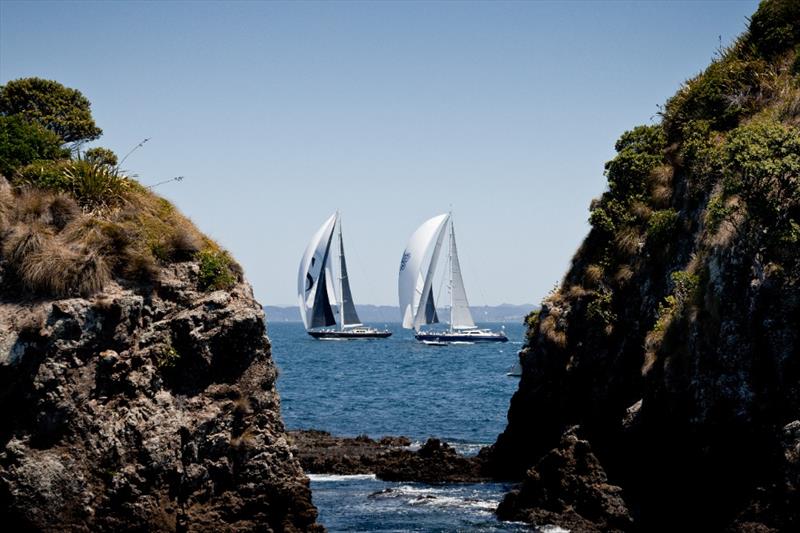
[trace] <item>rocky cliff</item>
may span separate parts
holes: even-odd
[[[528,319],[528,340],[521,354],[523,376],[509,408],[507,429],[484,455],[496,477],[522,480],[521,488],[510,495],[499,510],[502,517],[537,521],[537,517],[581,530],[713,530],[787,531],[800,529],[800,437],[800,104],[800,2],[780,0],[762,3],[744,35],[665,104],[660,123],[626,132],[615,145],[619,155],[605,166],[610,187],[590,208],[591,229],[561,284]],[[576,460],[580,448],[592,460]]]
[[[166,259],[149,263],[147,277],[130,273],[142,223],[125,225],[121,211],[141,221],[144,212],[131,196],[122,208],[82,211],[69,196],[55,196],[24,186],[13,189],[0,177],[0,282],[0,519],[7,530],[82,531],[319,531],[307,478],[291,452],[285,436],[263,311],[233,265],[226,266],[224,283],[209,283],[209,263],[197,253],[162,255]],[[62,265],[56,280],[40,274],[54,263]],[[166,209],[169,205],[140,190],[140,198]],[[103,271],[100,283],[85,284],[85,280]],[[92,235],[86,228],[103,230]]]

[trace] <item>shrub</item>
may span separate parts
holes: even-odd
[[[599,325],[602,325],[608,333],[610,327],[616,322],[617,316],[613,311],[613,293],[609,290],[603,290],[596,293],[594,298],[588,303],[586,314],[587,319]]]
[[[615,224],[607,212],[601,207],[597,207],[590,212],[589,223],[596,229],[607,234],[613,234],[615,230]]]
[[[88,150],[84,153],[84,159],[96,165],[102,165],[113,168],[117,166],[118,162],[117,155],[112,150],[101,147],[96,147]]]
[[[707,229],[710,233],[714,233],[725,219],[731,215],[733,211],[733,207],[726,204],[725,198],[721,195],[715,195],[709,201],[706,209],[705,218],[705,224]]]
[[[171,344],[165,344],[157,353],[155,362],[158,369],[163,370],[168,370],[174,368],[177,364],[181,357],[179,353]]]
[[[767,220],[779,226],[787,221],[788,209],[798,205],[800,198],[797,183],[797,177],[800,173],[800,130],[772,121],[763,121],[745,125],[731,132],[726,147],[726,176],[723,183],[725,195],[738,194],[746,201],[749,212],[763,220]]]
[[[69,152],[61,147],[61,140],[57,135],[34,123],[29,123],[17,116],[8,117],[0,115],[0,174],[10,178],[14,177],[18,169],[38,160],[53,160],[68,157]]]
[[[644,194],[646,180],[653,169],[663,162],[663,153],[666,143],[664,132],[660,124],[650,126],[639,126],[623,134],[614,146],[618,153],[614,159],[606,163],[605,170],[611,193],[617,200],[628,199],[634,196]]]
[[[675,232],[677,228],[678,218],[678,213],[673,209],[658,210],[652,215],[648,223],[646,234],[648,242],[659,243],[666,243]]]
[[[762,2],[752,17],[749,27],[749,31],[746,37],[746,42],[754,48],[757,52],[766,57],[770,57],[789,49],[800,41],[800,4],[795,0],[772,0]]]
[[[237,281],[236,277],[231,269],[232,261],[227,252],[211,248],[207,248],[197,253],[197,259],[200,263],[199,284],[200,289],[204,291],[213,290],[228,289],[232,287]]]

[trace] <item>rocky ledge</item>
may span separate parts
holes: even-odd
[[[375,474],[378,478],[388,481],[408,481],[428,483],[463,483],[487,481],[489,477],[483,474],[483,460],[478,457],[466,457],[459,454],[449,445],[435,438],[428,439],[418,450],[410,449],[411,441],[406,437],[384,437],[376,441],[366,436],[349,437],[335,437],[324,431],[311,430],[289,431],[289,441],[294,447],[294,453],[307,473],[348,475],[361,474]]]
[[[238,282],[228,291],[202,292],[197,289],[198,265],[192,261],[164,266],[157,286],[111,283],[93,297],[44,300],[26,299],[0,288],[0,518],[7,530],[84,531],[320,531],[308,483],[285,437],[264,315],[247,284]]]

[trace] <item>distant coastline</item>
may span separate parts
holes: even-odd
[[[474,319],[478,322],[521,322],[529,312],[539,307],[533,304],[523,304],[519,305],[509,304],[502,304],[494,306],[474,306],[470,308]],[[385,305],[356,305],[357,312],[363,321],[369,323],[391,323],[400,321],[400,312],[398,307]],[[268,305],[264,307],[268,322],[300,322],[301,320],[298,308],[294,306],[272,306]],[[443,308],[439,311],[442,317],[447,317],[450,308]]]

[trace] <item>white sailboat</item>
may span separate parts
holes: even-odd
[[[301,259],[297,279],[298,302],[303,323],[309,335],[319,339],[340,339],[383,338],[391,336],[391,332],[387,330],[379,330],[362,324],[356,311],[350,288],[345,259],[340,216],[338,210],[325,222],[313,236]],[[337,226],[338,255],[331,254],[331,249],[334,239],[334,230]],[[334,260],[336,265],[336,277],[334,277]]]
[[[404,329],[415,329],[415,338],[423,343],[437,345],[445,343],[504,342],[508,340],[504,333],[476,327],[470,311],[458,258],[452,217],[449,213],[436,216],[423,223],[412,235],[401,259],[398,286],[400,308]],[[449,235],[449,244],[448,248],[450,313],[449,327],[446,331],[423,330],[423,326],[440,322],[433,296],[432,285],[445,234]]]

